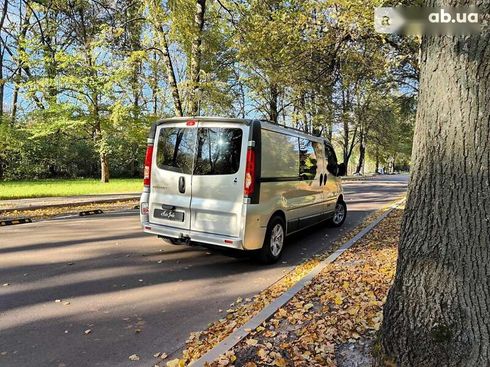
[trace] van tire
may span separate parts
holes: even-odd
[[[338,200],[336,204],[336,209],[335,207],[334,215],[328,221],[329,225],[333,227],[339,227],[343,225],[347,216],[347,208],[346,203],[342,200]]]
[[[266,232],[263,245],[261,249],[257,251],[256,256],[257,260],[264,264],[271,264],[277,262],[280,258],[283,252],[286,233],[285,224],[283,219],[278,216],[274,216],[269,222]]]

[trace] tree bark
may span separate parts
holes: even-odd
[[[3,77],[4,77],[3,73],[4,61],[5,51],[4,47],[0,44],[0,124],[3,118],[4,109],[5,89],[5,83]],[[6,18],[8,6],[8,0],[3,1],[2,11],[0,17],[0,29],[3,29],[4,23]]]
[[[269,112],[269,118],[272,122],[277,123],[279,115],[278,110],[278,99],[279,95],[277,86],[271,82],[270,89]]]
[[[396,275],[384,308],[384,318],[380,333],[380,345],[386,361],[401,366],[490,366],[490,94],[490,34],[487,27],[482,33],[465,37],[445,36],[424,36],[421,47],[421,70],[420,93],[415,132],[412,175],[409,187],[407,204],[403,221]],[[490,11],[489,3],[480,2],[480,13],[485,14]]]
[[[5,87],[5,83],[3,77],[3,64],[4,52],[3,48],[0,48],[0,123],[1,123],[3,119],[4,109],[4,99],[5,99],[4,95]]]
[[[195,26],[195,33],[191,48],[190,69],[190,82],[191,92],[189,95],[189,114],[193,116],[197,115],[199,112],[199,103],[200,95],[199,97],[200,85],[201,60],[202,52],[202,36],[204,24],[204,20],[206,0],[196,0],[196,9],[194,22]]]
[[[12,104],[10,120],[11,125],[14,125],[16,121],[17,115],[18,104],[19,90],[19,86],[16,80],[16,84],[14,86],[14,90],[12,96]],[[20,79],[21,77],[21,68],[19,68],[17,74],[17,78]]]
[[[304,92],[302,92],[300,99],[300,104],[302,117],[303,123],[303,130],[307,133],[309,133],[308,114],[307,112],[306,99],[306,93]]]
[[[359,148],[359,160],[358,164],[356,168],[356,173],[361,173],[361,171],[364,165],[365,157],[366,146],[365,137],[363,132],[362,131],[360,135]]]
[[[101,176],[101,182],[104,183],[108,183],[110,178],[109,169],[109,163],[107,155],[105,152],[101,152],[100,155]]]
[[[157,53],[153,51],[153,61],[154,63],[152,69],[152,76],[150,84],[150,86],[152,93],[152,111],[154,116],[158,115],[157,114],[158,108],[158,65],[157,61],[158,61]]]
[[[149,9],[149,19],[156,33],[160,47],[157,50],[161,52],[167,75],[167,82],[171,91],[174,104],[174,109],[175,115],[179,117],[183,116],[183,112],[182,103],[176,78],[172,60],[170,54],[167,38],[167,33],[164,28],[162,20],[164,16],[159,2],[154,0],[148,0],[147,2]]]
[[[12,104],[10,121],[12,126],[16,122],[18,106],[19,92],[22,75],[23,65],[22,61],[19,58],[17,61],[17,70],[15,74],[14,81],[14,89],[12,97]],[[30,9],[28,8],[25,13],[23,17],[21,22],[18,42],[17,41],[18,54],[21,54],[25,52],[25,40],[29,24],[29,19],[31,15]]]
[[[167,75],[167,81],[171,90],[172,95],[174,103],[174,109],[176,116],[183,117],[183,110],[179,91],[176,79],[172,61],[169,50],[166,33],[161,26],[156,25],[159,41],[161,47],[161,51]]]
[[[174,103],[174,109],[176,116],[183,117],[183,111],[182,104],[177,83],[173,66],[172,59],[171,59],[167,41],[166,39],[166,35],[161,28],[160,37],[160,42],[162,46],[162,52],[163,60],[166,70],[168,83],[170,87]]]
[[[102,135],[101,125],[98,116],[95,116],[95,140],[98,150],[99,154],[100,168],[100,181],[103,183],[108,183],[110,178],[109,161],[104,142],[104,139]]]

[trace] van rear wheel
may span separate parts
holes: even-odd
[[[283,219],[277,216],[271,219],[267,228],[263,246],[257,253],[257,257],[259,261],[265,264],[270,264],[274,263],[278,261],[282,254],[284,245],[285,237],[285,225]]]
[[[343,200],[339,200],[336,204],[335,211],[333,217],[329,220],[329,224],[334,227],[341,227],[344,222],[346,218],[347,214],[347,208],[346,204]]]

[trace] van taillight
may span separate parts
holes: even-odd
[[[148,145],[147,147],[145,159],[144,172],[144,186],[145,186],[149,187],[151,182],[151,169],[152,161],[153,149],[153,145]]]
[[[247,151],[246,164],[245,178],[244,189],[244,196],[249,197],[253,194],[255,186],[255,153],[253,149],[249,147]]]

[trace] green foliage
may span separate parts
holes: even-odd
[[[19,94],[15,117],[10,107],[0,123],[0,180],[63,177],[95,177],[101,174],[101,161],[108,163],[112,177],[132,177],[141,175],[147,131],[156,118],[174,115],[175,93],[168,79],[167,62],[171,61],[179,95],[184,111],[194,98],[189,69],[193,40],[199,35],[195,20],[197,0],[147,0],[99,1],[75,0],[69,3],[59,0],[28,2],[21,0],[25,6],[1,36],[11,53],[4,69],[16,71],[4,77],[9,88],[15,88]],[[309,0],[279,0],[215,1],[207,0],[202,35],[199,91],[197,96],[201,114],[276,118],[282,123],[332,137],[347,158],[356,156],[355,148],[365,143],[368,157],[384,163],[394,160],[408,161],[410,155],[417,79],[417,39],[404,39],[373,33],[372,8],[381,4],[381,0],[344,0],[332,3]],[[160,36],[164,33],[170,58],[165,58]],[[11,7],[10,12],[20,11]]]

